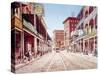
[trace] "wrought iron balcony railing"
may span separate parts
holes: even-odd
[[[36,34],[37,34],[36,28],[29,22],[27,22],[24,18],[23,21],[23,25],[30,30]]]
[[[86,19],[85,17],[84,23],[86,23],[92,18],[95,16],[96,16],[97,12],[97,8],[96,8],[91,12],[92,13],[88,15]]]

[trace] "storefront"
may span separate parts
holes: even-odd
[[[23,53],[22,49],[23,51],[22,42],[22,31],[20,31],[16,29],[15,29],[11,31],[11,40],[12,38],[11,45],[12,43],[11,48],[11,53],[12,51],[11,58],[13,59],[12,62],[13,64],[17,64],[23,62],[21,61],[23,57]]]
[[[89,50],[88,46],[89,48],[88,40],[83,40],[85,41],[84,44],[85,44],[84,49],[84,53],[87,54],[88,54],[88,48]]]
[[[26,55],[26,53],[30,51],[33,56],[35,51],[34,48],[34,36],[33,36],[25,31],[24,32],[24,55]]]
[[[94,43],[94,38],[90,38],[89,41],[89,49],[90,51],[88,52],[92,53],[94,50],[94,45],[95,41]]]
[[[82,53],[83,51],[83,39],[81,39],[80,42],[80,49]]]

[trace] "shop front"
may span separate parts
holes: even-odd
[[[25,31],[24,32],[24,53],[25,57],[31,57],[29,56],[33,57],[35,52],[34,47],[34,36],[33,36]],[[29,55],[26,54],[30,53],[29,54]]]
[[[12,38],[11,45],[12,43],[11,48],[11,49],[12,55],[11,53],[12,62],[13,64],[17,64],[21,63],[22,57],[22,44],[21,46],[22,38],[22,31],[20,31],[16,29],[14,30],[12,30],[11,33],[11,40]]]

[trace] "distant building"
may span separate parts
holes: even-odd
[[[64,46],[64,30],[54,30],[53,35],[54,48],[55,49],[62,49]]]
[[[64,23],[64,45],[66,49],[69,49],[70,47],[70,43],[72,42],[72,38],[74,37],[72,37],[74,33],[76,26],[79,21],[77,17],[68,17],[68,18],[64,20],[63,25]]]

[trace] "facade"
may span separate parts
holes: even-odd
[[[72,46],[74,50],[74,52],[81,52],[85,54],[92,54],[96,56],[97,56],[97,8],[92,6],[87,6],[83,7],[77,17],[78,17],[79,21],[79,23],[77,25],[74,34],[75,32],[74,36],[73,34],[74,40],[71,45],[72,45]]]
[[[54,44],[54,48],[55,50],[64,48],[64,30],[54,30],[53,35],[54,36],[53,40]]]
[[[12,12],[11,17],[11,40],[12,38],[11,43],[11,58],[13,71],[15,69],[14,64],[15,66],[21,63],[23,63],[26,61],[24,60],[27,56],[27,52],[30,52],[31,56],[31,59],[30,60],[37,58],[39,56],[41,56],[46,53],[51,51],[52,49],[52,45],[51,47],[52,42],[51,38],[48,33],[47,30],[47,29],[44,19],[42,15],[34,14],[34,9],[33,11],[34,7],[33,9],[34,4],[30,3],[22,3],[24,4],[17,2],[13,2],[11,6],[11,14]]]
[[[64,23],[64,43],[65,49],[70,49],[71,51],[71,49],[70,45],[73,40],[71,39],[73,39],[73,35],[78,22],[79,22],[78,18],[76,17],[68,17],[68,18],[64,20],[63,25]]]

